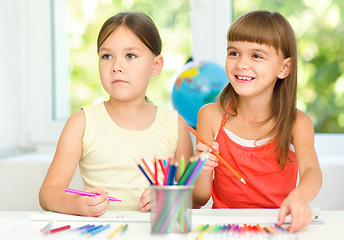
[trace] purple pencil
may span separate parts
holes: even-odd
[[[100,194],[95,193],[92,193],[78,190],[67,188],[65,188],[65,192],[76,194],[82,195],[84,196],[95,197],[99,195]],[[109,201],[122,201],[113,197],[108,196]]]

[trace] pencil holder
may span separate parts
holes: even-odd
[[[165,185],[163,186],[151,185],[151,218],[152,216],[151,225],[151,234],[156,234],[187,233],[191,231],[191,220],[192,198],[192,193],[193,185]]]

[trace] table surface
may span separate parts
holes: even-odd
[[[116,234],[113,239],[196,239],[199,233],[194,231],[188,234],[154,235],[151,234],[150,213],[145,213],[130,211],[108,212],[104,215],[98,218],[84,217],[41,211],[0,211],[0,239],[43,239],[47,240],[54,239],[87,239],[88,237],[80,234],[80,232],[70,230],[47,235],[42,234],[40,230],[46,226],[49,222],[52,222],[52,228],[59,227],[70,224],[72,229],[88,224],[110,224],[110,228],[98,234],[91,237],[91,239],[106,239],[117,228],[123,224],[128,224],[128,230],[124,233]],[[278,209],[194,209],[192,212],[192,229],[195,229],[203,224],[236,224],[241,225],[245,224],[252,225],[259,224],[262,226],[274,225],[277,221]],[[283,234],[280,236],[275,235],[271,239],[325,240],[331,240],[344,239],[344,234],[342,228],[344,225],[344,211],[321,211],[313,209],[313,214],[318,216],[317,220],[313,221],[305,228],[294,234]],[[202,239],[229,239],[227,235],[215,234],[211,235],[209,234]],[[259,238],[247,237],[242,236],[238,239],[257,239]]]

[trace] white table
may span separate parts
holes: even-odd
[[[111,223],[110,228],[88,239],[108,239],[107,236],[123,223],[129,223],[128,230],[123,234],[118,234],[112,239],[196,239],[198,233],[194,232],[188,234],[160,235],[150,235],[150,213],[132,212],[128,211],[124,212],[108,212],[104,216],[97,218],[91,218],[40,211],[34,212],[26,211],[0,211],[0,240],[15,239],[23,239],[27,240],[34,239],[43,239],[47,240],[54,239],[87,239],[89,238],[75,231],[66,231],[47,235],[43,235],[40,231],[51,220],[54,228],[70,224],[73,229],[84,225],[90,223],[97,225]],[[198,210],[192,210],[192,230],[203,224],[244,224],[244,223],[252,225],[256,224],[265,225],[272,225],[277,222],[277,216],[278,210],[272,209],[219,209],[215,210],[209,209],[202,209]],[[312,223],[305,228],[295,234],[291,235],[293,239],[304,240],[337,240],[344,239],[344,232],[342,228],[344,225],[344,211],[319,211],[319,219],[325,222]],[[213,235],[213,237],[209,236],[203,239],[229,239],[224,236]]]

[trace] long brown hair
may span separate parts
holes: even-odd
[[[103,43],[108,37],[115,29],[120,26],[124,26],[130,30],[150,49],[152,53],[156,56],[160,55],[162,47],[162,42],[157,28],[151,18],[144,13],[140,12],[121,12],[109,18],[103,25],[100,31],[98,36],[97,47],[97,52],[99,52],[99,49]]]
[[[272,46],[277,50],[281,50],[284,58],[291,58],[290,73],[285,79],[278,79],[275,85],[271,102],[272,113],[270,117],[267,121],[274,118],[275,122],[274,126],[269,133],[274,136],[273,140],[277,142],[274,150],[278,152],[278,162],[281,167],[284,168],[289,158],[289,145],[292,141],[292,130],[296,115],[296,101],[297,79],[297,50],[295,36],[292,28],[288,21],[279,13],[276,12],[272,13],[268,11],[260,10],[262,11],[253,11],[239,17],[230,27],[227,34],[227,41],[241,41],[252,42]],[[238,95],[229,82],[219,96],[220,103],[224,111],[230,100],[231,102],[231,108],[236,115],[236,109],[239,101]]]

